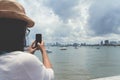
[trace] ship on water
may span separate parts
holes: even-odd
[[[67,48],[65,47],[61,47],[60,50],[67,50]]]

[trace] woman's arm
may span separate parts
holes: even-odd
[[[52,66],[48,57],[45,46],[43,41],[40,43],[38,43],[38,47],[34,47],[35,43],[35,40],[29,48],[28,51],[32,54],[34,54],[35,51],[39,49],[41,52],[44,66],[47,68],[52,68]]]
[[[38,47],[40,50],[42,54],[43,64],[44,64],[46,68],[52,68],[52,66],[48,57],[45,47],[43,40],[40,45],[40,43],[38,43]]]

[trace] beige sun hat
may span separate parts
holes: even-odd
[[[34,21],[32,20],[28,17],[27,17],[24,9],[22,5],[15,0],[0,0],[0,18],[8,18],[19,19],[24,21],[27,22],[27,27],[29,27],[29,28],[34,26]]]

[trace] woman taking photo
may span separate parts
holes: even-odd
[[[34,21],[30,19],[30,18],[26,16],[25,11],[21,4],[13,0],[0,0],[0,80],[53,80],[54,78],[54,72],[52,68],[52,66],[49,59],[45,49],[44,43],[42,40],[42,42],[37,44],[37,47],[34,47],[35,43],[34,41],[30,47],[29,46],[28,52],[24,52],[25,35],[26,33],[27,28],[30,28],[34,26]],[[35,51],[39,49],[41,51],[43,62],[40,61],[34,54]]]

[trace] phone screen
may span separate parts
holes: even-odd
[[[40,44],[42,40],[42,34],[36,34],[36,42],[35,46],[37,47],[37,43],[39,42]]]

